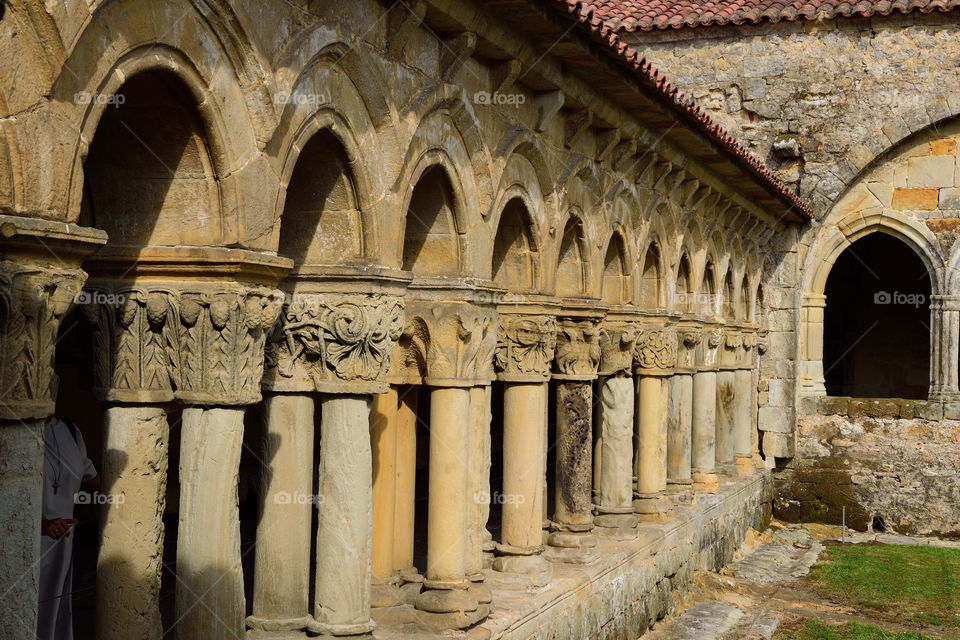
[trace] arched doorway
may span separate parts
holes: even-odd
[[[907,244],[885,233],[872,233],[856,241],[838,257],[828,277],[825,288],[823,366],[827,394],[835,396],[869,397],[926,398],[928,394],[930,346],[929,310],[931,282],[927,268],[921,259]]]

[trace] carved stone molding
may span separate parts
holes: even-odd
[[[676,366],[677,358],[677,333],[673,329],[661,327],[644,327],[634,349],[634,368],[637,373],[650,375],[660,373],[664,374],[671,373]]]
[[[334,393],[370,393],[384,391],[391,355],[403,329],[404,305],[401,299],[391,296],[355,294],[294,294],[284,306],[281,317],[267,344],[264,387],[273,390],[312,390]]]
[[[71,307],[88,275],[79,267],[84,258],[106,242],[105,232],[75,225],[10,215],[0,215],[0,420],[18,420],[41,419],[53,413],[55,400],[52,396],[53,367],[59,323]]]
[[[474,386],[488,384],[493,378],[493,358],[497,343],[497,322],[495,309],[458,301],[448,302],[413,300],[407,304],[406,322],[398,342],[398,356],[390,369],[389,378],[391,382],[423,383],[433,386]]]
[[[601,362],[599,371],[603,375],[609,376],[621,373],[631,373],[636,345],[641,335],[640,329],[632,323],[617,323],[607,322],[602,326],[599,339],[601,351]]]
[[[586,320],[577,321],[571,320],[565,320],[558,323],[554,377],[570,379],[592,379],[596,377],[601,357],[600,336],[600,330],[596,321]]]
[[[557,322],[552,316],[517,316],[501,315],[499,324],[497,345],[494,356],[494,365],[498,379],[508,381],[543,381],[548,380],[557,342]]]
[[[164,287],[119,287],[107,289],[92,285],[84,294],[83,314],[94,327],[95,390],[103,400],[120,402],[164,402],[176,399],[185,403],[224,406],[250,404],[259,401],[266,335],[276,322],[282,298],[280,292],[264,287],[209,283],[177,289]]]
[[[703,338],[703,334],[700,329],[690,328],[683,328],[678,330],[677,339],[678,339],[677,362],[677,366],[690,372],[695,368],[697,349],[702,342]]]

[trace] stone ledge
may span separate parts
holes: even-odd
[[[934,421],[960,419],[960,402],[949,401],[945,402],[915,399],[889,398],[859,398],[827,396],[801,398],[799,405],[800,412],[804,415],[844,416],[854,419],[862,417],[896,419],[918,419]]]

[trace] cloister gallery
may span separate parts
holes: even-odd
[[[916,29],[960,54],[955,23],[918,2],[894,15],[768,17],[740,25],[636,25],[615,16],[627,3],[571,0],[111,0],[55,2],[7,0],[0,23],[0,477],[0,640],[37,637],[44,426],[50,415],[70,417],[102,479],[102,505],[77,507],[72,601],[76,636],[106,640],[461,635],[481,640],[636,638],[676,606],[698,570],[719,569],[769,517],[837,522],[947,534],[959,533],[954,474],[920,472],[952,468],[960,454],[958,258],[960,93],[943,93],[952,59],[918,43],[930,81],[899,114],[861,115],[850,102],[825,100],[844,142],[808,125],[817,106],[749,104],[758,78],[778,87],[767,42],[807,37],[839,66],[860,64],[829,47]],[[696,59],[710,28],[709,44],[739,63],[721,79],[721,53]],[[684,94],[658,71],[660,55],[667,71],[690,81]],[[736,47],[752,37],[755,61]]]

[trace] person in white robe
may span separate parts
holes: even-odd
[[[41,562],[37,640],[73,640],[72,615],[72,559],[73,543],[72,528],[76,521],[73,517],[76,496],[82,490],[92,494],[100,489],[100,478],[87,454],[82,435],[69,421],[52,416],[45,424],[42,514],[41,527]]]

